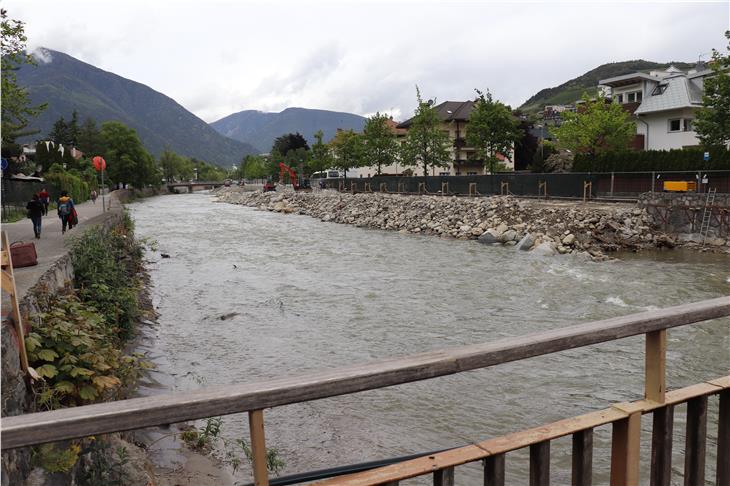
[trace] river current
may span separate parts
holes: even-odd
[[[570,256],[541,257],[507,247],[488,247],[475,242],[396,233],[322,222],[306,216],[280,214],[216,202],[209,193],[156,197],[129,205],[139,236],[157,241],[158,251],[148,251],[153,297],[160,320],[149,348],[162,384],[168,390],[191,390],[207,385],[249,382],[503,338],[730,294],[730,259],[681,251],[621,256],[620,262],[595,263]],[[278,449],[288,474],[462,445],[603,408],[615,402],[640,399],[643,393],[643,338],[637,337],[422,382],[268,410],[265,414],[268,446]],[[730,373],[730,324],[725,320],[670,330],[667,361],[669,390]],[[594,484],[606,484],[609,469],[610,427],[601,427],[594,438]],[[570,484],[570,437],[552,442],[552,483]],[[528,456],[527,450],[507,454],[507,484],[527,484]],[[684,406],[675,411],[674,469],[678,478],[683,466]],[[708,433],[708,477],[713,479],[717,400],[711,397]],[[482,484],[479,463],[456,468],[456,484]],[[245,415],[224,417],[224,433],[230,437],[248,435]],[[650,449],[651,417],[643,417],[642,456],[646,458]],[[642,477],[648,477],[648,466],[642,462]]]

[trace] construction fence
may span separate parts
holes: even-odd
[[[425,194],[469,196],[511,195],[532,197],[561,198],[635,198],[644,193],[651,192],[662,192],[666,181],[686,181],[692,192],[704,193],[712,187],[719,193],[730,193],[730,171],[670,172],[657,172],[572,173],[503,173],[491,175],[459,176],[377,176],[368,178],[346,179],[322,179],[324,187],[345,192],[380,192],[410,194]]]

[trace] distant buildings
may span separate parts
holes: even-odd
[[[599,87],[606,97],[621,105],[636,118],[637,144],[635,148],[649,150],[663,150],[684,148],[697,146],[699,141],[693,127],[696,110],[702,106],[703,86],[704,79],[714,72],[700,63],[696,68],[685,73],[673,66],[664,71],[653,71],[648,74],[639,72],[610,78],[599,81]]]

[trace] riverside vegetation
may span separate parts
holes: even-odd
[[[121,398],[148,365],[141,356],[125,352],[125,348],[135,333],[135,325],[145,312],[141,303],[143,288],[143,243],[134,238],[132,220],[125,214],[111,225],[92,227],[74,240],[70,253],[75,275],[73,284],[56,295],[42,289],[34,290],[38,311],[30,316],[34,329],[25,337],[30,366],[43,378],[33,383],[33,409],[41,411],[75,406]],[[133,446],[115,435],[41,445],[32,450],[32,464],[47,472],[33,471],[36,478],[45,474],[67,474],[75,479],[76,484],[130,484],[130,479],[140,474],[129,464]]]
[[[523,200],[508,196],[496,196],[488,198],[466,198],[431,196],[407,196],[377,193],[365,194],[351,194],[328,191],[309,193],[281,192],[246,192],[238,188],[221,188],[216,192],[220,201],[256,207],[262,210],[309,215],[321,220],[372,228],[461,239],[476,239],[485,244],[512,246],[542,254],[579,254],[598,261],[608,259],[606,253],[622,250],[637,251],[644,249],[672,247],[688,244],[670,235],[652,228],[651,219],[644,209],[628,205],[603,206],[547,203],[541,201]],[[719,249],[728,249],[725,239],[715,238],[712,243]]]

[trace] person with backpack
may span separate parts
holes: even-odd
[[[38,194],[40,202],[42,203],[44,211],[44,215],[48,215],[48,209],[50,202],[50,195],[46,189],[47,188],[43,188]]]
[[[33,194],[32,200],[28,202],[26,208],[28,212],[27,215],[31,220],[33,224],[34,233],[36,239],[39,239],[41,234],[41,229],[42,217],[44,213],[44,209],[43,204],[38,194]]]
[[[97,190],[92,190],[90,197],[94,205],[98,195],[96,191]]]
[[[66,230],[67,225],[68,229],[72,229],[73,225],[72,215],[74,211],[74,203],[72,199],[68,194],[67,191],[62,191],[57,203],[58,203],[57,212],[62,224],[62,235]]]

